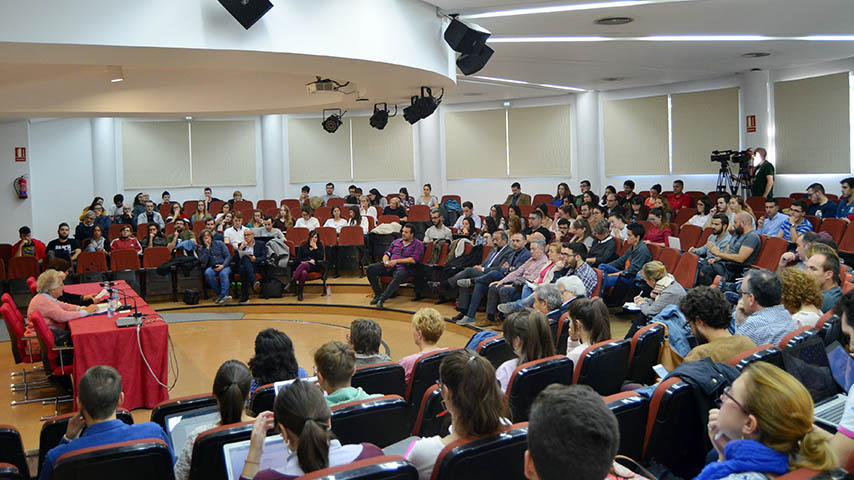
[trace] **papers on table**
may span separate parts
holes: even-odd
[[[636,304],[632,302],[626,302],[623,306],[624,311],[625,310],[634,311],[640,311],[640,307]]]

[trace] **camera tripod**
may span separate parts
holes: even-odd
[[[739,195],[739,186],[741,191],[740,194],[744,199],[750,196],[752,187],[752,179],[749,167],[744,165],[739,164],[739,170],[737,175],[733,174],[728,162],[721,162],[721,167],[718,173],[716,188],[716,192],[727,192],[733,195]]]

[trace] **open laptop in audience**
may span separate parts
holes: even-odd
[[[832,374],[836,383],[844,392],[848,392],[854,382],[854,359],[838,342],[834,342],[826,348],[827,356]],[[834,428],[838,426],[844,412],[847,399],[846,393],[839,393],[816,403],[814,410],[814,416],[817,422]]]
[[[189,434],[202,425],[211,425],[220,421],[220,417],[217,405],[212,405],[193,410],[171,414],[164,417],[167,433],[170,437],[174,449],[179,450],[183,447]]]
[[[275,395],[277,396],[280,390],[285,386],[289,385],[297,379],[289,379],[291,380],[279,381],[274,383],[274,387]],[[301,381],[306,382],[317,384],[318,380],[316,376],[309,377],[300,379]],[[324,391],[324,397],[326,394]]]
[[[681,244],[679,237],[672,236],[668,236],[667,243],[668,247],[676,249],[680,251],[682,251]]]
[[[241,474],[250,449],[250,439],[227,444],[223,446],[223,453],[225,461],[227,476],[228,480],[239,480]],[[283,468],[286,464],[289,453],[281,435],[274,435],[266,437],[264,449],[260,462],[260,470],[275,468]]]

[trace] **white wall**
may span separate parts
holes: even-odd
[[[31,188],[29,199],[19,199],[13,186],[13,182],[18,176],[30,174],[30,164],[32,153],[29,148],[28,125],[26,121],[16,121],[16,122],[0,124],[0,204],[2,204],[2,223],[5,227],[0,235],[0,242],[7,243],[15,243],[18,239],[18,229],[25,225],[32,227],[32,217],[34,197]],[[23,147],[28,149],[28,162],[15,162],[14,153],[16,147]]]

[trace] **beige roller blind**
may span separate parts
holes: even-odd
[[[350,180],[350,119],[344,118],[343,123],[335,133],[331,134],[322,129],[320,118],[288,118],[288,142],[290,173],[291,181],[295,183],[306,182],[324,182],[336,180],[345,181]]]
[[[671,106],[673,156],[672,165],[674,174],[688,174],[717,173],[721,164],[710,162],[710,155],[713,150],[739,150],[739,109],[737,88],[724,89],[671,95]]]
[[[256,122],[252,120],[235,120],[231,121],[199,121],[191,123],[191,129],[193,185],[203,186],[214,185],[256,185]]]
[[[122,151],[124,188],[129,189],[161,187],[190,186],[190,157],[188,124],[184,122],[154,122],[122,121]]]
[[[390,180],[414,180],[413,153],[413,127],[399,115],[390,119],[383,130],[378,130],[371,127],[369,123],[369,117],[359,117],[351,119],[353,130],[353,138],[352,143],[354,180],[365,181]]]
[[[606,176],[616,176],[651,174],[669,174],[668,116],[666,95],[642,98],[606,101],[603,108],[605,163]]]
[[[445,145],[447,178],[452,179],[507,177],[506,117],[505,110],[497,110],[454,112],[445,112]]]
[[[508,111],[510,177],[565,177],[570,175],[570,105],[521,108],[513,108]]]
[[[850,173],[849,73],[836,74],[793,81],[775,82],[774,87],[776,162],[777,172],[790,174],[811,173]]]

